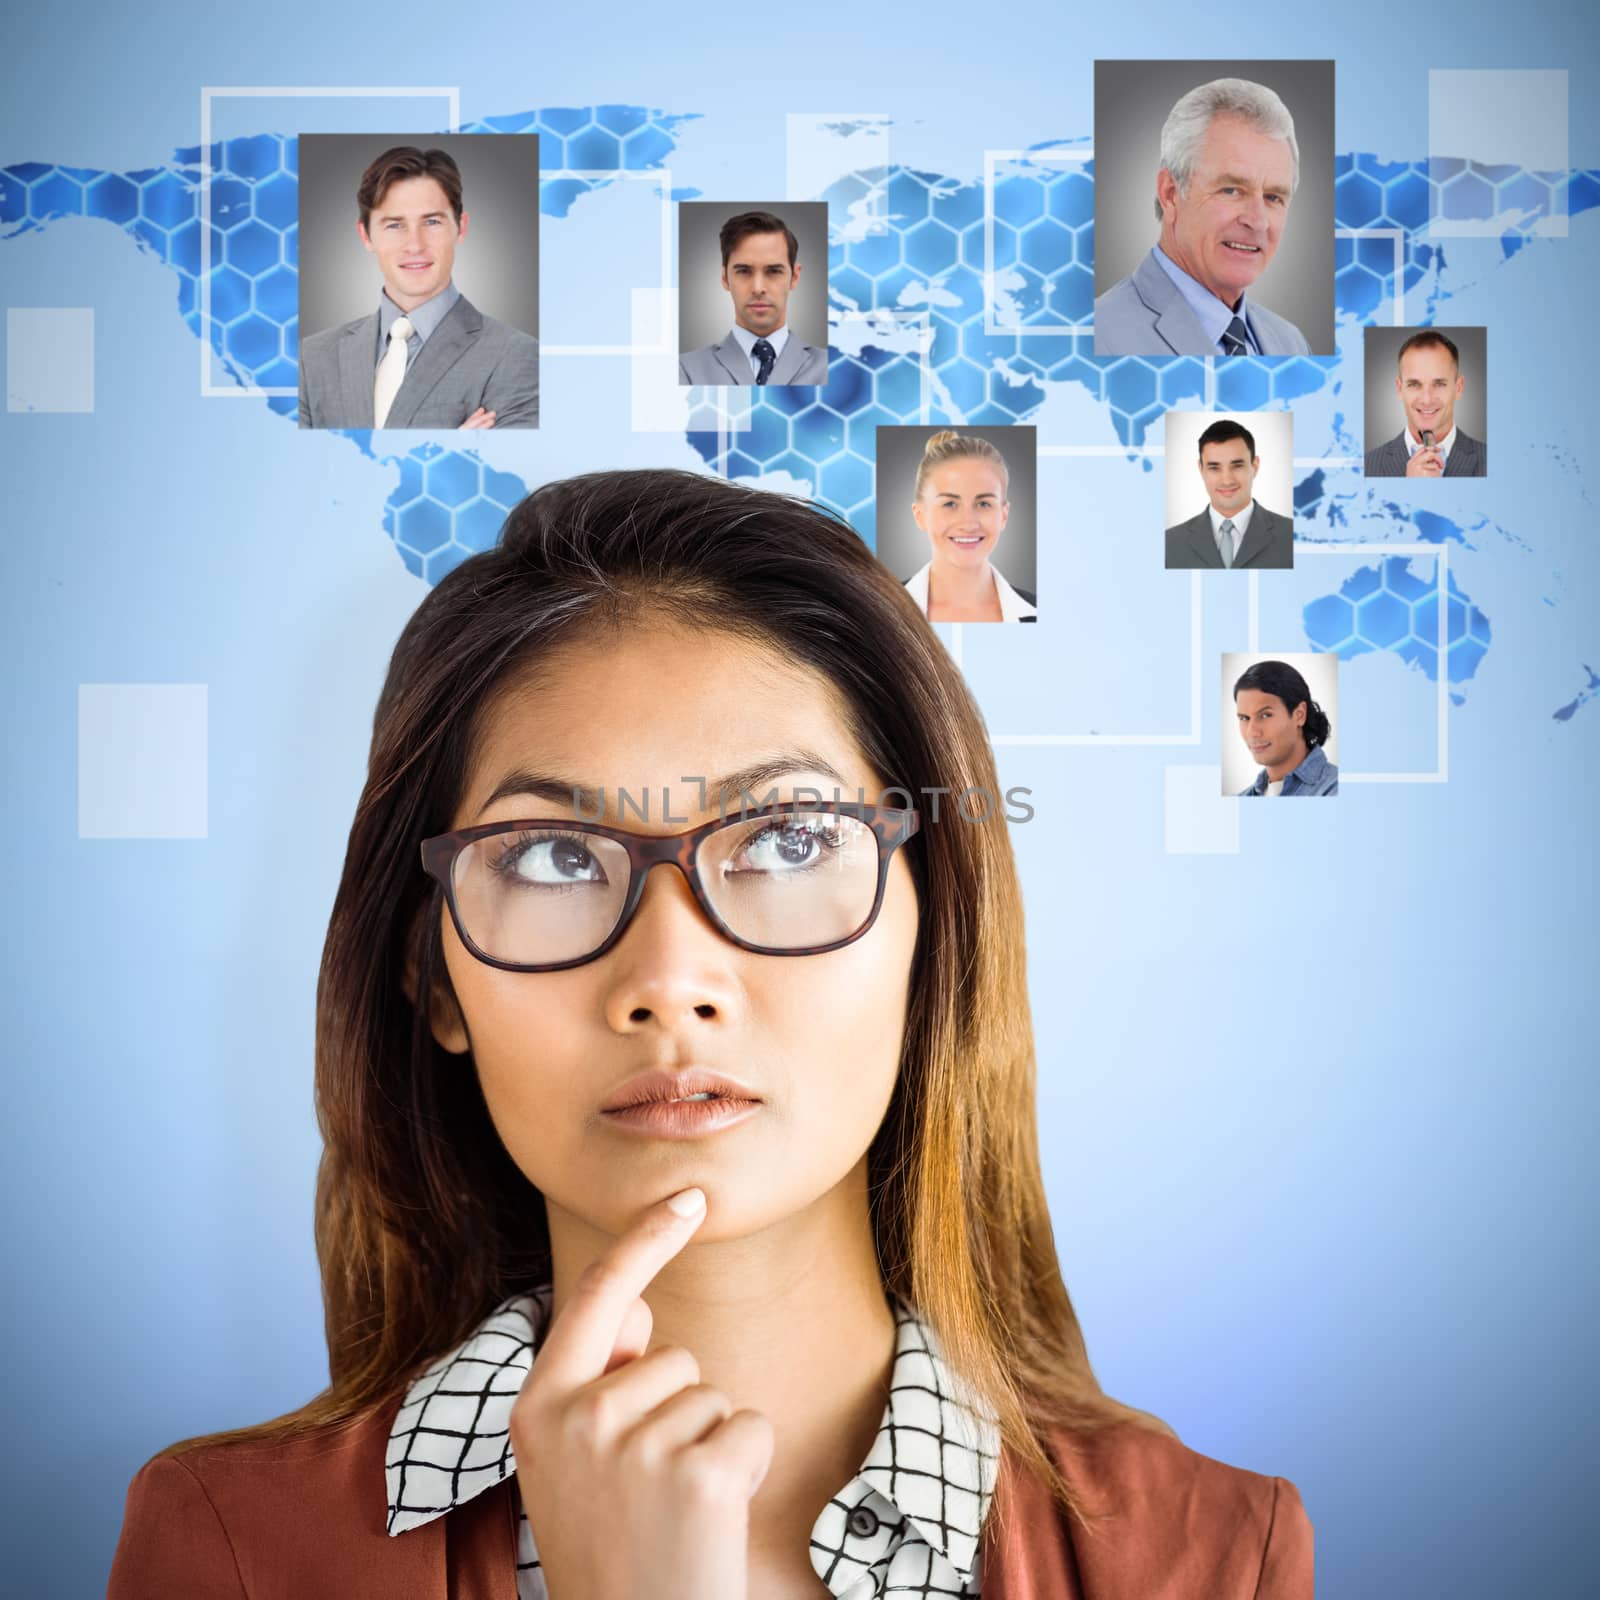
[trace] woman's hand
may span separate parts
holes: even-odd
[[[524,1510],[529,1518],[551,1600],[706,1600],[744,1600],[747,1590],[748,1503],[769,1468],[775,1438],[769,1421],[753,1409],[734,1411],[726,1396],[699,1381],[698,1363],[687,1349],[667,1345],[645,1354],[653,1322],[641,1292],[687,1242],[706,1214],[703,1191],[688,1188],[652,1207],[579,1275],[569,1302],[555,1318],[511,1411],[509,1429]]]

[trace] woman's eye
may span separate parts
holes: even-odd
[[[747,842],[738,859],[748,859],[754,864],[742,870],[781,872],[811,866],[839,841],[826,830],[792,824],[764,829]]]
[[[593,854],[581,841],[561,836],[550,838],[526,840],[509,847],[494,863],[494,870],[502,876],[529,883],[551,885],[606,881],[604,870]]]

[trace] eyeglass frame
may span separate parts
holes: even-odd
[[[886,807],[852,802],[820,803],[793,800],[718,818],[671,835],[644,834],[605,824],[551,817],[477,824],[424,839],[419,846],[423,871],[442,888],[458,938],[471,955],[490,966],[512,972],[546,972],[570,969],[597,960],[617,944],[633,920],[652,867],[665,863],[679,867],[700,909],[719,933],[739,948],[764,955],[799,956],[826,953],[850,945],[870,931],[880,914],[894,852],[921,829],[921,813],[913,808]],[[873,903],[861,926],[844,938],[824,944],[776,949],[745,940],[734,934],[710,902],[698,871],[698,853],[703,840],[726,828],[773,816],[827,813],[849,816],[870,828],[878,847],[878,873]],[[456,858],[468,845],[497,834],[540,829],[590,833],[613,840],[627,850],[630,880],[617,922],[605,940],[593,950],[577,958],[551,963],[513,963],[488,955],[467,935],[459,909],[453,877]]]

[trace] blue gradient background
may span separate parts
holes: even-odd
[[[1597,1589],[1583,1529],[1595,1500],[1595,802],[1600,636],[1594,539],[1597,210],[1574,199],[1568,239],[1446,241],[1409,319],[1489,324],[1495,477],[1433,497],[1433,521],[1396,522],[1415,501],[1346,473],[1303,472],[1297,500],[1306,539],[1449,543],[1452,576],[1493,635],[1452,683],[1448,783],[1347,785],[1334,808],[1251,808],[1237,856],[1165,854],[1162,766],[1215,759],[1214,660],[1245,640],[1242,591],[1207,588],[1199,749],[1000,747],[1001,783],[1031,786],[1037,817],[1014,831],[1027,896],[1044,1157],[1063,1266],[1105,1387],[1168,1418],[1194,1448],[1298,1483],[1316,1527],[1320,1596],[1581,1597]],[[11,699],[4,807],[11,845],[4,1167],[11,1416],[0,1566],[8,1593],[77,1596],[102,1592],[132,1472],[171,1439],[283,1413],[327,1381],[310,1205],[318,1145],[309,1097],[315,972],[388,651],[426,583],[395,545],[393,496],[408,472],[352,438],[305,439],[265,401],[203,399],[171,268],[112,227],[67,219],[0,239],[5,304],[96,309],[96,411],[0,419],[7,473],[0,651]],[[602,33],[543,6],[480,6],[471,35],[431,28],[424,57],[377,8],[182,9],[109,37],[82,4],[10,20],[0,159],[128,172],[196,144],[201,84],[460,84],[463,122],[547,106],[638,105],[673,115],[673,190],[709,196],[771,191],[784,174],[784,111],[887,112],[895,165],[974,183],[986,151],[1088,136],[1093,57],[1213,53],[1218,35],[1169,3],[1078,27],[1057,6],[1012,5],[998,25],[940,4],[900,14],[729,12],[704,26],[608,7]],[[995,733],[1186,726],[1188,589],[1112,538],[1079,555],[1075,524],[1160,527],[1160,473],[1134,456],[1041,461],[1040,595],[1058,594],[1061,621],[1030,641],[966,629],[963,664]],[[1230,10],[1229,48],[1337,58],[1337,151],[1407,164],[1428,156],[1428,67],[1568,67],[1571,167],[1600,168],[1594,13],[1574,6],[1461,6],[1427,23],[1375,4],[1302,23],[1275,5]],[[77,685],[88,681],[209,684],[209,838],[123,842],[77,838]],[[1343,762],[1366,771],[1432,767],[1435,688],[1414,652],[1344,648],[1323,601],[1374,560],[1324,556],[1260,594],[1264,648],[1340,648]],[[548,359],[540,437],[482,441],[480,459],[514,484],[610,464],[707,465],[707,440],[629,431],[625,359]],[[572,310],[568,285],[598,244],[636,286],[657,280],[655,212],[620,186],[546,200],[545,339],[627,341],[627,307]],[[1156,413],[1108,408],[1090,369],[1042,384],[1025,414],[1041,441],[1136,446]],[[1328,380],[1296,403],[1296,451],[1345,456],[1360,433],[1359,322],[1346,317]],[[293,131],[271,105],[229,104],[218,135]],[[734,37],[785,68],[782,88],[734,63]]]

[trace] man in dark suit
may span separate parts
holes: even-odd
[[[1169,569],[1220,568],[1280,569],[1293,567],[1293,519],[1268,510],[1253,499],[1253,483],[1260,466],[1252,433],[1237,422],[1225,419],[1210,424],[1199,436],[1199,469],[1209,500],[1207,508],[1193,518],[1166,530],[1165,566]]]
[[[1486,447],[1455,424],[1455,404],[1465,389],[1457,345],[1437,329],[1421,329],[1400,346],[1395,384],[1407,425],[1394,437],[1365,454],[1365,476],[1486,476]]]
[[[357,233],[364,247],[376,257],[384,280],[378,311],[301,339],[299,354],[299,425],[312,428],[446,428],[535,427],[538,423],[538,343],[531,335],[480,312],[452,283],[456,245],[467,237],[469,214],[463,209],[461,174],[446,150],[400,146],[386,151],[370,164],[359,183]]]
[[[801,274],[796,235],[779,216],[763,210],[732,215],[721,227],[719,239],[722,261],[721,287],[731,295],[735,325],[723,339],[684,353],[680,358],[679,384],[714,385],[820,385],[826,383],[828,358],[827,346],[817,347],[802,342],[787,325],[787,301]]]

